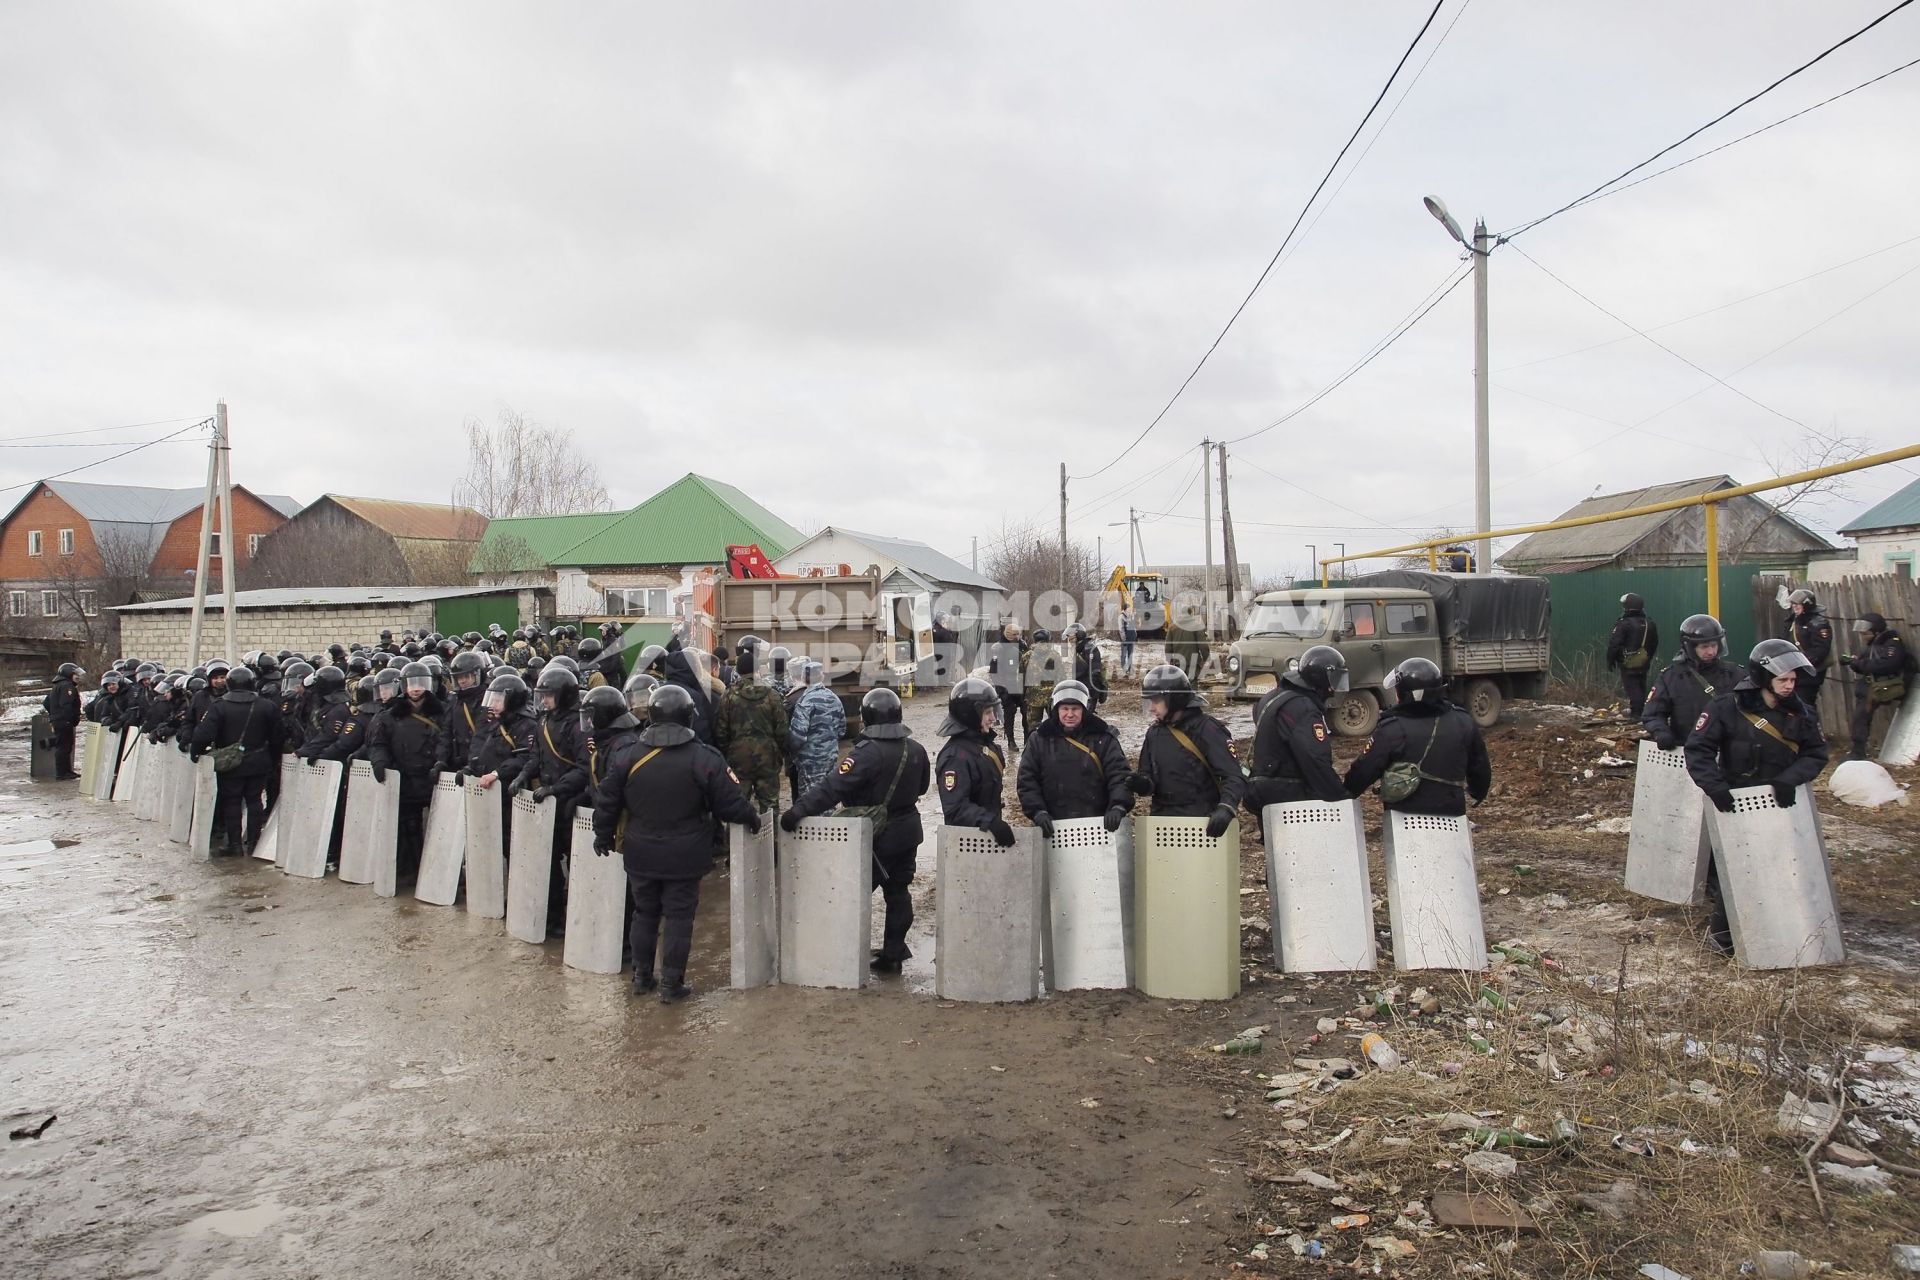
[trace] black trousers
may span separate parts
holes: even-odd
[[[53,739],[54,771],[56,777],[63,778],[74,774],[73,757],[75,747],[76,725],[53,725]],[[120,739],[117,733],[112,736],[116,742]]]
[[[428,802],[424,801],[410,803],[403,798],[399,806],[396,847],[396,878],[404,883],[417,877],[424,845],[424,831]]]
[[[264,789],[265,777],[230,773],[216,775],[215,815],[214,836],[224,841],[226,853],[236,855],[250,851],[257,842],[265,817]]]
[[[1876,705],[1870,702],[1865,693],[1865,680],[1858,685],[1861,691],[1855,695],[1850,727],[1851,732],[1852,754],[1855,758],[1864,758],[1867,754],[1876,712],[1884,708],[1892,715],[1898,713],[1902,701]]]
[[[1014,724],[1016,717],[1020,719],[1024,728],[1030,733],[1032,728],[1026,719],[1026,707],[1024,693],[1003,692],[1001,693],[1002,709],[1002,719],[1007,745],[1012,746],[1014,742]]]
[[[655,956],[658,949],[659,971],[668,983],[683,978],[690,955],[694,917],[699,901],[700,883],[699,879],[663,879],[629,873],[629,892],[631,911],[631,948],[635,975],[652,975],[655,971]]]
[[[874,889],[882,894],[885,910],[881,957],[888,960],[904,960],[910,958],[912,954],[906,943],[906,936],[915,918],[910,889],[916,870],[916,851],[910,850],[903,854],[875,855]]]
[[[1636,721],[1641,716],[1648,694],[1648,683],[1646,670],[1632,672],[1621,670],[1620,675],[1621,686],[1628,703],[1630,714]]]

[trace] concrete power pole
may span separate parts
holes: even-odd
[[[222,415],[217,411],[215,421],[215,436],[210,440],[207,477],[203,494],[202,514],[195,572],[193,604],[191,613],[188,656],[186,666],[190,669],[199,665],[209,569],[210,545],[214,507],[217,499],[220,458],[219,426]]]
[[[225,656],[230,663],[238,660],[236,628],[236,594],[235,567],[238,556],[232,502],[231,453],[227,406],[223,400],[217,403],[215,431],[220,465],[220,512],[222,585],[223,589]]]
[[[1226,601],[1228,606],[1229,626],[1231,632],[1233,611],[1237,600],[1237,554],[1230,512],[1228,479],[1227,447],[1224,442],[1217,446],[1224,559],[1226,576]]]
[[[1478,531],[1486,531],[1492,528],[1490,501],[1490,449],[1488,281],[1488,263],[1493,242],[1482,219],[1476,219],[1472,246],[1475,314],[1474,352],[1475,368],[1475,507]],[[1484,574],[1492,572],[1491,541],[1483,538],[1476,543],[1474,571]]]
[[[1067,468],[1064,462],[1060,464],[1059,567],[1059,589],[1064,591],[1066,587],[1068,546],[1067,533],[1067,510],[1068,506],[1067,483]]]
[[[1202,457],[1200,479],[1203,491],[1203,526],[1204,560],[1203,597],[1205,612],[1204,634],[1210,642],[1213,632],[1213,602],[1212,589],[1213,549],[1211,532],[1212,524],[1212,480],[1209,474],[1212,445],[1210,440],[1202,440]]]

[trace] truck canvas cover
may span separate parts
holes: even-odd
[[[1388,570],[1363,575],[1349,581],[1349,587],[1407,588],[1426,592],[1436,600],[1441,639],[1474,642],[1545,639],[1548,635],[1550,618],[1549,582],[1544,578],[1531,576],[1455,574],[1408,570]]]

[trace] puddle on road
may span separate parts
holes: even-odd
[[[60,849],[70,847],[79,842],[69,839],[50,839],[0,844],[0,859],[51,854]]]
[[[192,1220],[182,1226],[181,1232],[190,1238],[204,1238],[215,1235],[231,1238],[249,1238],[257,1236],[287,1216],[288,1208],[272,1199],[256,1205],[239,1209],[215,1211]]]

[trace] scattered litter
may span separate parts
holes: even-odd
[[[1904,806],[1909,803],[1906,789],[1897,784],[1883,766],[1870,760],[1848,760],[1836,767],[1829,779],[1829,789],[1836,800],[1859,807],[1876,808],[1892,802]]]
[[[1891,1247],[1891,1264],[1894,1271],[1900,1274],[1920,1274],[1920,1245],[1912,1244],[1896,1244]]]
[[[1648,1280],[1691,1280],[1689,1276],[1656,1263],[1642,1264],[1637,1273]]]
[[[1296,1171],[1289,1180],[1293,1182],[1311,1186],[1323,1190],[1336,1191],[1342,1189],[1343,1184],[1332,1178],[1307,1168],[1303,1168]]]
[[[1356,1229],[1368,1225],[1371,1221],[1370,1215],[1363,1213],[1353,1213],[1338,1216],[1330,1220],[1329,1225],[1338,1230],[1345,1230]]]
[[[1377,1236],[1367,1238],[1364,1242],[1367,1247],[1389,1258],[1411,1258],[1417,1251],[1415,1246],[1410,1242],[1395,1236]]]
[[[1634,761],[1615,756],[1608,752],[1599,757],[1596,763],[1604,768],[1629,768],[1634,766]]]
[[[1618,816],[1594,822],[1588,829],[1594,832],[1603,834],[1626,835],[1631,833],[1632,821],[1630,816]]]
[[[1625,1221],[1641,1204],[1643,1197],[1637,1183],[1622,1178],[1613,1182],[1606,1192],[1593,1192],[1577,1193],[1573,1198],[1575,1205],[1598,1213],[1612,1221]]]
[[[1512,1202],[1498,1196],[1468,1193],[1440,1192],[1432,1197],[1432,1214],[1442,1226],[1512,1231],[1537,1231],[1537,1226],[1527,1213]]]
[[[1891,1196],[1895,1194],[1893,1176],[1885,1170],[1876,1166],[1865,1168],[1854,1168],[1830,1161],[1822,1161],[1818,1166],[1819,1172],[1847,1190]]]
[[[1777,1113],[1776,1126],[1783,1136],[1807,1139],[1821,1138],[1835,1126],[1837,1119],[1835,1108],[1830,1104],[1808,1099],[1788,1091]]]
[[[1299,1070],[1312,1072],[1322,1075],[1329,1075],[1337,1079],[1350,1079],[1358,1072],[1352,1060],[1343,1057],[1325,1058],[1318,1059],[1301,1057],[1293,1060],[1294,1067]]]
[[[1643,1137],[1630,1136],[1622,1133],[1616,1133],[1613,1138],[1611,1145],[1616,1149],[1629,1154],[1645,1157],[1652,1157],[1655,1153],[1655,1147],[1651,1140]]]
[[[1331,1018],[1322,1017],[1318,1020],[1316,1026],[1317,1032],[1323,1035],[1336,1033],[1339,1029],[1339,1023]]]
[[[1379,1034],[1371,1032],[1362,1037],[1360,1048],[1364,1057],[1378,1068],[1385,1070],[1390,1070],[1401,1065],[1402,1060],[1398,1052]]]
[[[11,1130],[9,1136],[13,1140],[39,1139],[57,1119],[57,1114],[50,1113],[36,1124],[28,1124]]]
[[[1079,1105],[1084,1108],[1089,1109],[1098,1109],[1101,1105],[1100,1099],[1093,1097],[1085,1097],[1079,1100]]]
[[[1216,1053],[1237,1055],[1256,1054],[1262,1052],[1263,1042],[1259,1037],[1249,1039],[1236,1038],[1212,1045],[1212,1052]]]
[[[1753,1274],[1760,1280],[1808,1280],[1812,1273],[1811,1264],[1797,1251],[1757,1251],[1753,1261]]]
[[[1485,1176],[1504,1179],[1512,1176],[1517,1172],[1518,1164],[1514,1157],[1504,1153],[1488,1151],[1475,1151],[1464,1157],[1461,1163],[1468,1171]]]
[[[1683,1154],[1690,1156],[1704,1156],[1719,1159],[1736,1160],[1740,1158],[1739,1148],[1732,1146],[1714,1146],[1697,1142],[1690,1137],[1680,1142],[1678,1150]]]
[[[995,1073],[1005,1073],[1007,1069],[1006,1067],[999,1065],[990,1065],[989,1070]]]
[[[1353,1134],[1353,1128],[1349,1127],[1344,1129],[1333,1138],[1326,1142],[1307,1149],[1316,1153],[1325,1152],[1342,1142]]]

